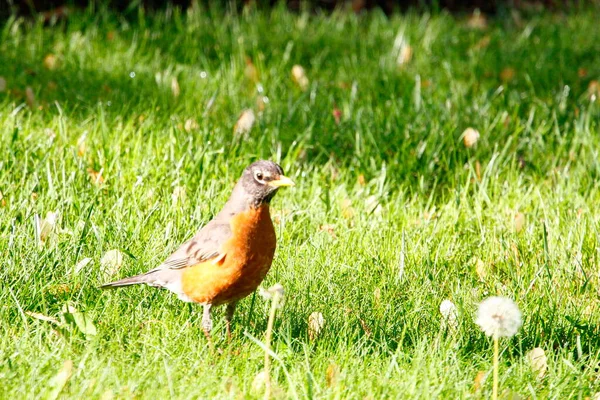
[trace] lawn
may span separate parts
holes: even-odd
[[[269,303],[256,294],[238,304],[231,343],[226,340],[223,309],[216,312],[213,345],[208,345],[201,328],[201,307],[180,302],[172,293],[143,286],[111,291],[98,290],[99,284],[152,269],[219,211],[244,167],[260,158],[275,160],[298,185],[280,192],[271,204],[279,243],[275,260],[263,288],[280,282],[285,289],[284,306],[276,313],[271,374],[275,398],[490,398],[493,342],[473,323],[478,304],[490,295],[512,297],[523,313],[523,326],[515,337],[500,341],[500,395],[505,398],[593,398],[600,389],[600,186],[600,83],[600,29],[596,9],[560,13],[524,12],[485,19],[439,13],[386,16],[376,11],[358,16],[342,10],[329,15],[247,9],[239,14],[211,8],[147,13],[130,8],[123,16],[101,8],[73,11],[68,18],[48,21],[12,18],[0,24],[0,398],[26,398],[261,398],[264,390],[260,385]],[[527,353],[538,346],[546,353],[548,369],[535,370]],[[442,319],[440,304],[449,299],[457,308],[456,328]],[[310,314],[323,313],[324,328],[309,335]]]

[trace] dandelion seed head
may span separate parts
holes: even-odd
[[[487,336],[493,336],[494,338],[505,337],[512,337],[517,333],[522,324],[522,316],[519,309],[512,299],[504,297],[491,297],[484,300],[479,306],[477,314],[476,323]]]

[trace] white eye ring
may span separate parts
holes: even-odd
[[[256,171],[254,175],[255,180],[256,180],[261,183],[264,183],[263,177],[263,173],[260,171]]]

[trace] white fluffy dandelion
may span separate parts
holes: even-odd
[[[492,399],[496,400],[498,396],[499,368],[499,337],[512,337],[517,333],[522,324],[522,316],[519,309],[512,299],[501,297],[490,297],[483,301],[479,306],[476,322],[487,336],[491,336],[494,342],[493,375],[493,390]]]
[[[490,297],[483,301],[479,306],[476,322],[487,336],[492,336],[496,339],[502,337],[512,337],[517,333],[522,324],[522,316],[519,309],[512,299],[502,297]]]

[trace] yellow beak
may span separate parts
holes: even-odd
[[[281,187],[294,186],[295,184],[291,179],[285,176],[281,175],[280,175],[278,179],[268,182],[268,185],[274,187]]]

